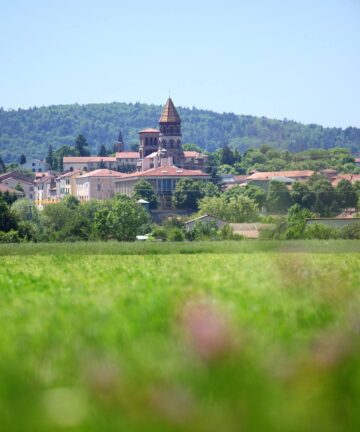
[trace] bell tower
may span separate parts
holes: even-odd
[[[182,167],[184,163],[185,157],[182,149],[181,119],[177,111],[171,98],[169,98],[166,103],[159,121],[159,128],[160,132],[159,137],[159,150],[165,150],[167,157],[172,157],[175,166]]]

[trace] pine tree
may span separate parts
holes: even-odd
[[[50,169],[53,169],[54,164],[54,160],[53,153],[52,145],[50,145],[48,151],[48,153],[45,160],[47,161],[45,162],[49,165]]]
[[[0,158],[0,173],[5,173],[6,171],[6,167],[1,157]]]
[[[108,152],[107,151],[106,147],[105,145],[101,145],[101,146],[99,150],[98,155],[100,157],[106,157]]]
[[[20,157],[19,163],[21,164],[19,165],[22,165],[26,163],[26,157],[23,153]]]
[[[89,156],[90,154],[88,144],[86,138],[85,139],[84,135],[80,134],[76,139],[75,143],[75,147],[76,153],[80,156]]]

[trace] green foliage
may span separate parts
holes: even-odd
[[[259,219],[259,211],[256,202],[246,196],[234,196],[227,199],[223,194],[219,197],[204,197],[199,204],[199,209],[201,214],[207,214],[224,220],[230,222],[253,222]]]
[[[121,124],[125,142],[129,148],[138,144],[137,131],[145,127],[156,126],[162,110],[162,106],[140,104],[110,103],[111,104],[66,105],[14,110],[0,110],[0,122],[2,126],[0,134],[0,154],[7,162],[15,160],[16,155],[23,153],[37,157],[44,157],[50,143],[55,151],[63,146],[73,146],[74,138],[81,134],[85,135],[91,144],[90,152],[94,155],[103,143],[109,145],[117,138]],[[289,120],[274,120],[251,116],[240,116],[230,113],[220,114],[204,110],[179,108],[178,111],[182,118],[183,142],[192,143],[205,150],[213,151],[222,146],[224,142],[228,142],[230,148],[243,152],[254,147],[259,147],[266,143],[278,149],[281,159],[275,157],[263,145],[263,158],[257,158],[258,163],[270,166],[267,162],[269,156],[278,161],[285,160],[281,150],[289,150],[293,152],[303,152],[309,149],[320,148],[315,154],[304,154],[298,163],[304,167],[326,167],[326,162],[322,158],[326,149],[334,148],[340,145],[355,152],[360,150],[360,129],[354,128],[341,129],[337,128],[326,128],[316,125],[305,125]],[[350,162],[349,169],[355,169],[351,157],[335,150],[331,159],[334,167]]]
[[[22,165],[26,163],[26,156],[23,154],[22,153],[19,159],[19,164]]]
[[[14,202],[11,207],[12,212],[18,220],[27,221],[34,222],[32,223],[39,224],[40,220],[39,212],[33,201],[26,198],[22,198],[24,199],[19,199]]]
[[[293,184],[291,194],[292,201],[300,206],[304,208],[310,209],[314,206],[316,199],[316,195],[308,183],[298,181]]]
[[[137,235],[144,234],[142,231],[143,227],[148,223],[149,219],[148,213],[144,210],[142,206],[138,204],[133,200],[124,196],[116,196],[111,202],[110,208],[107,210],[102,210],[99,216],[95,214],[96,226],[101,237],[106,239],[113,238],[119,241],[134,241]],[[105,224],[101,228],[100,224]]]
[[[134,188],[133,196],[135,200],[143,199],[149,202],[149,208],[152,209],[156,209],[158,205],[158,199],[155,191],[152,185],[148,181],[141,179],[143,180],[139,180],[135,185]]]
[[[17,228],[17,221],[15,215],[11,212],[9,207],[2,196],[0,196],[0,231],[7,232],[9,231]]]
[[[285,213],[289,208],[292,204],[292,199],[289,191],[285,183],[273,180],[269,185],[269,189],[266,203],[269,210],[276,213]]]
[[[12,229],[10,231],[6,232],[0,231],[0,243],[20,243],[20,238],[18,232]]]
[[[347,180],[342,179],[337,185],[335,189],[336,199],[338,204],[341,209],[352,208],[356,208],[358,199],[355,187]]]
[[[196,211],[198,208],[198,202],[204,195],[200,185],[200,181],[185,178],[178,181],[175,188],[172,199],[173,204],[175,208],[180,209],[190,209]]]
[[[260,210],[266,202],[267,195],[263,188],[261,188],[251,183],[250,183],[245,186],[237,185],[229,189],[224,192],[224,196],[228,199],[232,197],[245,196],[251,199],[256,202]]]
[[[305,230],[305,238],[308,239],[313,239],[324,240],[335,239],[339,238],[339,230],[325,225],[326,224],[317,223],[313,223],[315,224],[308,225]]]
[[[90,154],[88,143],[84,135],[80,134],[81,135],[78,135],[75,141],[75,150],[77,155],[80,156],[89,156]]]
[[[167,234],[167,240],[170,241],[176,242],[183,241],[185,240],[185,236],[183,231],[180,228],[174,227],[170,229]]]
[[[287,223],[287,229],[285,235],[285,239],[300,239],[304,238],[304,236],[306,225],[306,219],[314,216],[309,210],[305,208],[301,208],[300,204],[295,204],[289,209]]]

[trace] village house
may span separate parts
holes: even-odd
[[[207,224],[205,223],[211,222],[215,223],[216,227],[219,229],[223,227],[224,225],[228,224],[228,222],[213,216],[206,214],[205,215],[199,216],[186,222],[185,224],[185,228],[187,231],[191,231],[195,226],[198,223]]]
[[[5,194],[16,195],[17,198],[23,198],[24,196],[24,192],[20,191],[17,190],[10,187],[3,183],[0,183],[0,194]]]
[[[256,172],[247,177],[246,182],[251,183],[257,186],[261,187],[266,190],[269,188],[269,183],[272,181],[277,181],[285,183],[289,186],[296,181],[305,181],[309,179],[314,173],[314,171],[308,170],[296,170],[292,171],[288,171],[266,172]]]
[[[56,192],[56,178],[53,174],[49,174],[42,177],[35,181],[35,203],[41,211],[45,205],[56,202],[57,201]]]
[[[333,187],[336,187],[341,180],[346,180],[353,184],[356,182],[360,182],[360,174],[340,174],[333,178],[331,182]]]
[[[24,193],[25,197],[31,200],[35,200],[35,184],[33,180],[23,174],[14,171],[6,173],[0,175],[0,183],[5,185],[12,189],[17,189],[21,188]]]
[[[102,200],[109,199],[113,197],[115,193],[115,181],[125,174],[114,171],[107,169],[100,169],[75,177],[76,189],[76,195],[79,200],[83,202],[88,201],[92,199]]]
[[[347,226],[351,226],[356,224],[360,224],[360,218],[348,217],[334,217],[332,218],[310,218],[306,220],[306,226],[310,226],[316,224],[320,224],[325,225],[331,228],[341,229],[342,228]]]
[[[26,169],[32,171],[33,173],[42,172],[46,172],[49,168],[48,164],[43,160],[33,158],[28,160],[23,164],[21,166],[22,169]]]
[[[75,179],[82,174],[82,170],[77,170],[75,171],[71,171],[63,174],[56,178],[56,193],[57,199],[62,199],[66,196],[71,195],[76,196],[76,184]]]

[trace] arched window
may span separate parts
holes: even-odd
[[[169,146],[170,148],[174,148],[174,143],[175,145],[174,140],[170,140],[169,142]]]
[[[166,148],[167,142],[166,140],[162,140],[161,144],[163,148]]]
[[[181,141],[179,140],[177,140],[177,147],[181,148],[180,147],[181,145]]]

